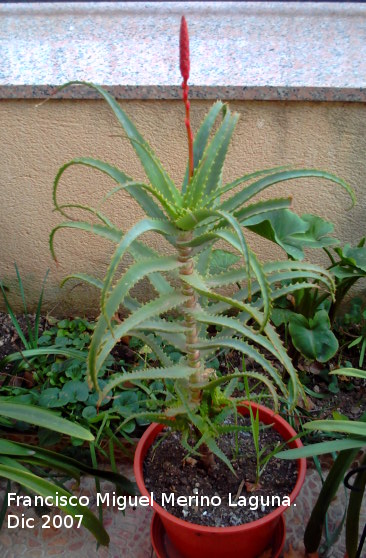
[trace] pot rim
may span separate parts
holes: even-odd
[[[294,487],[289,496],[290,500],[290,506],[281,506],[263,517],[253,521],[236,526],[218,527],[205,526],[180,519],[168,512],[153,499],[153,509],[163,518],[175,523],[179,526],[196,531],[198,529],[203,532],[219,534],[225,531],[233,533],[245,531],[258,528],[267,524],[279,517],[291,506],[298,495],[305,479],[306,471],[306,458],[296,459],[298,466],[298,476]],[[152,423],[147,429],[141,438],[137,446],[134,461],[134,473],[138,487],[142,495],[150,498],[150,492],[147,491],[144,481],[143,472],[143,464],[144,458],[149,448],[152,444],[149,439],[155,434],[153,441],[165,425],[156,423]],[[275,424],[281,426],[286,429],[289,435],[289,439],[297,434],[290,424],[279,415],[270,409],[257,403],[244,401],[239,407],[248,408],[248,403],[253,408],[259,410],[260,414],[266,415],[266,418],[272,419]],[[297,448],[303,447],[302,441],[298,438],[290,443]]]

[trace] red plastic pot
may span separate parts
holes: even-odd
[[[271,546],[280,518],[288,507],[282,506],[260,519],[240,526],[226,527],[206,527],[179,519],[169,513],[154,501],[153,508],[159,515],[169,539],[179,552],[186,558],[249,558],[256,558],[265,550]],[[146,496],[150,495],[144,483],[143,472],[143,462],[148,450],[164,426],[159,424],[152,424],[146,431],[137,446],[134,462],[134,471],[137,484],[142,495]],[[294,429],[283,419],[272,411],[258,404],[250,403],[253,410],[258,409],[260,421],[265,424],[271,424],[284,440],[288,440],[297,434]],[[298,476],[295,486],[289,497],[292,504],[299,493],[305,478],[306,468],[306,459],[297,460]],[[290,448],[302,447],[302,442],[298,439],[289,443]],[[243,415],[249,414],[248,407],[238,407],[238,411]]]

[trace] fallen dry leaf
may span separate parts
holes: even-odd
[[[187,464],[188,465],[192,467],[194,467],[197,463],[198,461],[195,459],[191,457],[188,457],[183,461],[183,465]]]
[[[245,487],[248,493],[253,492],[254,492],[260,488],[262,488],[261,487],[260,483],[253,483],[246,481],[245,483]]]
[[[324,367],[320,364],[318,362],[314,362],[309,364],[309,372],[313,374],[314,375],[319,375],[324,369]]]

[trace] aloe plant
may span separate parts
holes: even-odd
[[[223,183],[223,166],[239,116],[231,111],[227,105],[219,101],[212,106],[193,139],[187,83],[189,75],[188,34],[183,19],[181,37],[181,64],[189,153],[189,160],[181,188],[177,187],[147,142],[115,99],[99,85],[77,81],[69,82],[61,87],[78,84],[93,88],[109,105],[132,145],[146,173],[147,183],[135,180],[111,164],[87,157],[75,158],[62,166],[56,175],[53,191],[54,207],[67,219],[55,227],[50,236],[51,253],[56,260],[54,238],[57,231],[66,228],[86,231],[112,241],[115,246],[104,280],[82,273],[75,273],[65,278],[64,283],[71,279],[83,280],[100,290],[100,312],[88,352],[88,373],[91,384],[98,390],[98,374],[110,352],[122,337],[129,335],[139,338],[152,349],[162,367],[113,375],[100,396],[104,398],[112,388],[123,383],[161,379],[173,385],[170,404],[148,415],[148,419],[169,425],[182,431],[182,442],[189,453],[204,456],[215,454],[231,468],[231,464],[218,447],[216,440],[222,433],[239,428],[221,424],[225,413],[234,412],[237,400],[230,398],[232,383],[243,374],[237,373],[218,378],[209,365],[210,358],[220,348],[235,349],[260,365],[264,373],[248,369],[245,376],[264,383],[277,404],[277,389],[289,400],[289,405],[295,405],[302,390],[297,374],[275,329],[270,322],[272,304],[277,298],[299,289],[311,288],[314,280],[333,295],[334,283],[331,274],[317,265],[295,261],[281,261],[262,264],[248,245],[244,230],[254,216],[264,217],[271,212],[286,210],[286,214],[295,215],[290,211],[291,197],[277,198],[260,201],[252,199],[270,186],[289,180],[316,177],[331,181],[343,187],[353,197],[352,189],[342,179],[323,171],[307,169],[291,170],[281,167],[262,170],[244,175],[227,184]],[[127,232],[114,224],[98,209],[77,204],[61,205],[58,199],[58,186],[66,170],[75,165],[92,168],[109,176],[117,184],[103,199],[110,198],[123,189],[137,202],[146,215]],[[235,267],[219,273],[210,274],[210,262],[217,242],[223,242],[242,259]],[[172,255],[153,250],[140,239],[147,231],[161,236],[172,245]],[[148,279],[158,296],[145,303],[133,297],[130,290],[142,279]],[[95,217],[96,222],[70,220],[67,210],[76,207]],[[159,340],[174,346],[183,356],[177,364],[172,362]],[[239,283],[242,287],[231,296],[221,289]],[[128,315],[121,323],[114,318],[122,306]],[[121,275],[119,270],[128,255],[133,261]],[[269,353],[286,372],[280,372],[266,357]],[[166,314],[173,311],[176,319],[167,321]],[[217,335],[211,334],[212,326],[216,327]]]

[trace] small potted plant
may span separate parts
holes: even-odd
[[[146,460],[160,459],[162,477],[169,477],[167,455],[178,460],[175,479],[182,478],[192,498],[203,489],[195,475],[198,470],[202,483],[211,478],[211,497],[216,496],[217,470],[226,489],[235,485],[234,504],[263,490],[263,469],[268,473],[270,486],[274,469],[269,469],[271,455],[285,443],[294,448],[302,446],[292,428],[273,411],[249,401],[249,380],[266,386],[276,411],[279,393],[293,408],[303,393],[297,374],[275,329],[269,322],[273,300],[296,290],[321,285],[333,294],[334,282],[330,273],[316,265],[291,260],[262,264],[248,245],[244,232],[247,227],[268,238],[267,217],[277,215],[280,221],[293,220],[290,197],[252,201],[255,196],[273,184],[296,178],[319,177],[338,183],[353,195],[348,185],[334,175],[318,170],[268,169],[245,175],[226,185],[222,181],[223,165],[238,118],[225,103],[216,102],[208,113],[194,139],[190,121],[190,104],[188,99],[189,49],[187,25],[182,17],[180,40],[180,64],[189,155],[186,174],[181,189],[176,186],[134,124],[113,97],[98,85],[70,82],[90,86],[99,92],[112,109],[142,163],[148,179],[146,183],[137,182],[112,165],[90,158],[76,158],[60,168],[54,183],[55,208],[67,218],[66,208],[58,203],[58,185],[65,170],[73,165],[84,165],[105,173],[118,184],[106,197],[125,189],[140,206],[147,216],[126,232],[117,227],[98,209],[76,206],[95,216],[96,222],[68,220],[57,226],[51,234],[51,250],[54,255],[54,234],[60,228],[72,228],[94,233],[116,244],[104,281],[78,272],[68,277],[81,279],[100,289],[100,315],[96,323],[88,353],[88,372],[91,383],[99,390],[98,375],[112,349],[125,336],[136,336],[150,347],[160,365],[111,376],[101,395],[102,400],[114,387],[130,382],[163,382],[166,398],[152,401],[151,412],[142,414],[153,422],[139,442],[135,458],[135,474],[140,491],[145,495],[156,492],[153,504],[174,547],[185,557],[255,557],[274,544],[286,506],[280,503],[264,511],[260,509],[247,524],[229,513],[225,527],[214,516],[212,525],[202,513],[200,521],[190,519],[184,505],[179,518],[158,503],[159,495],[147,478]],[[230,349],[242,354],[246,365],[243,370],[219,376],[209,364],[218,349]],[[305,475],[305,460],[299,460],[280,474],[289,504],[297,496]],[[220,240],[239,256],[234,266],[229,252],[219,273],[211,266]],[[145,233],[160,235],[172,246],[171,254],[156,251],[140,240]],[[136,299],[130,291],[141,280],[148,280],[156,294],[149,302]],[[251,445],[254,468],[250,474],[242,443]],[[174,438],[172,445],[165,446],[166,435],[160,436],[165,426]],[[276,436],[270,448],[266,448],[265,435],[274,431]],[[127,255],[133,262],[121,273],[119,269]],[[172,359],[166,345],[174,346],[178,358]],[[122,305],[128,315],[121,321],[117,315]],[[234,393],[243,380],[245,387],[244,394]],[[230,285],[239,287],[234,294],[227,294]],[[169,487],[179,497],[174,481]],[[137,416],[132,414],[122,425]]]

